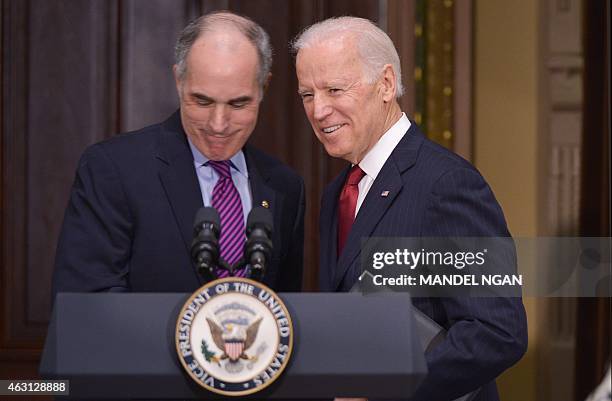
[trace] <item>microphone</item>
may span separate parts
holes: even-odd
[[[267,264],[271,259],[273,245],[271,240],[273,229],[273,219],[269,210],[262,207],[255,207],[250,211],[247,221],[247,241],[245,245],[245,259],[250,265],[251,278],[261,281],[264,275]]]
[[[194,224],[194,236],[191,245],[191,254],[192,260],[198,272],[208,281],[217,278],[214,269],[218,265],[219,257],[219,246],[218,242],[220,230],[220,218],[218,212],[212,207],[201,207],[196,214]]]

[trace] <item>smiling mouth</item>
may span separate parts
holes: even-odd
[[[330,127],[322,128],[322,131],[327,134],[330,134],[336,131],[340,128],[346,124],[338,124]]]
[[[231,137],[233,133],[217,133],[211,132],[207,130],[202,130],[204,131],[201,131],[206,137],[210,137],[218,139],[223,139]]]

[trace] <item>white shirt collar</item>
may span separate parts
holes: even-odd
[[[387,131],[383,135],[367,154],[365,156],[359,164],[360,168],[374,181],[385,163],[399,142],[410,128],[411,124],[404,112],[402,114],[398,121]]]

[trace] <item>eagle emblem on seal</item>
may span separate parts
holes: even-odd
[[[219,325],[210,318],[207,317],[206,320],[209,326],[213,341],[218,348],[223,351],[222,355],[218,358],[218,362],[229,358],[229,363],[236,363],[241,359],[252,361],[257,356],[249,357],[246,353],[255,341],[262,318],[259,318],[245,328],[243,324],[229,323],[223,326]]]

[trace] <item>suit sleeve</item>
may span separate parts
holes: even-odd
[[[53,296],[61,292],[128,291],[128,274],[133,224],[125,194],[118,172],[102,145],[94,145],[86,150],[80,160],[64,218],[57,249],[53,279]]]
[[[414,396],[413,400],[453,400],[490,382],[521,358],[527,348],[527,329],[525,312],[521,298],[464,298],[433,298],[428,300],[430,309],[423,312],[436,316],[445,315],[443,324],[448,331],[446,339],[426,354],[429,374]],[[448,172],[438,179],[433,189],[423,228],[423,237],[510,237],[502,211],[489,187],[477,171],[465,167]]]
[[[296,214],[293,220],[292,229],[290,236],[287,254],[281,264],[279,286],[278,291],[287,292],[297,292],[301,291],[302,286],[304,247],[304,225],[305,203],[305,189],[303,180],[299,177],[299,194],[297,198]]]

